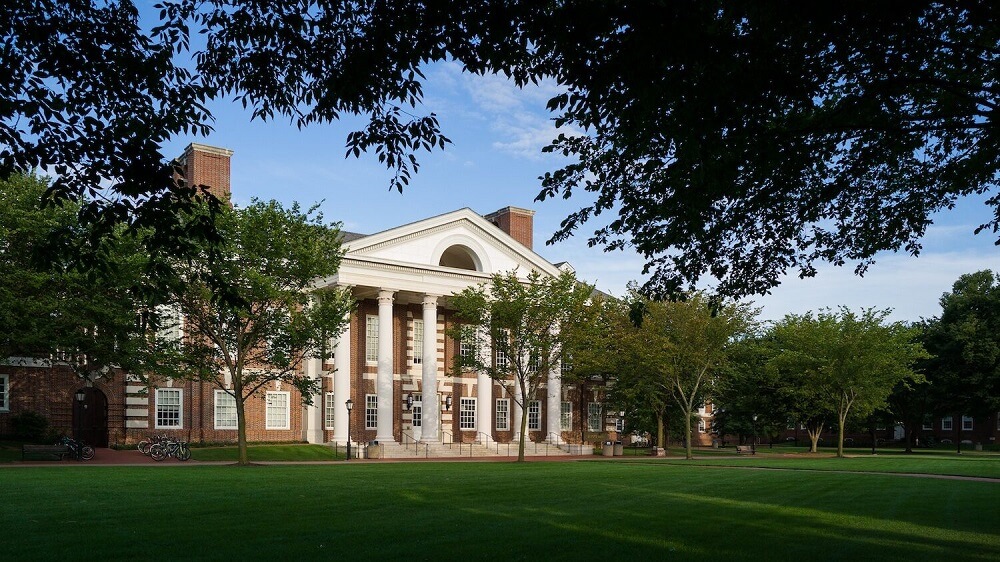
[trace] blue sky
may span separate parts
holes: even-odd
[[[233,193],[238,205],[254,197],[307,204],[320,201],[326,218],[343,222],[344,229],[368,234],[466,206],[482,214],[510,205],[535,209],[535,250],[552,262],[570,261],[580,278],[620,296],[629,280],[641,280],[642,259],[630,251],[606,253],[599,248],[587,248],[585,233],[551,246],[543,245],[565,216],[583,204],[585,199],[533,201],[539,189],[539,175],[559,167],[559,158],[539,152],[555,132],[544,102],[559,89],[552,82],[521,91],[504,78],[466,76],[454,62],[428,66],[424,109],[438,114],[444,133],[454,142],[443,151],[419,154],[421,168],[401,195],[388,189],[391,174],[371,155],[345,158],[345,135],[363,124],[358,118],[299,130],[286,122],[250,122],[249,112],[236,103],[216,102],[211,107],[216,118],[215,131],[206,138],[177,138],[165,147],[166,155],[179,154],[191,140],[235,150],[232,163]],[[864,278],[855,277],[852,264],[844,267],[820,266],[816,279],[789,278],[769,296],[752,299],[762,308],[762,319],[777,319],[785,314],[836,306],[892,308],[895,320],[914,320],[939,314],[938,299],[961,274],[983,269],[1000,270],[1000,254],[991,235],[972,236],[976,226],[989,219],[990,211],[980,199],[961,201],[955,210],[937,215],[924,241],[924,250],[919,258],[890,253],[882,255]]]

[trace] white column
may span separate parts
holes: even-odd
[[[380,290],[378,294],[378,316],[379,320],[377,358],[377,377],[376,381],[377,401],[377,425],[376,440],[383,442],[394,442],[393,427],[393,411],[394,407],[393,392],[393,373],[394,369],[392,315],[394,290]]]
[[[514,385],[514,398],[512,401],[512,421],[513,439],[515,442],[520,440],[523,409],[521,405],[524,402],[520,385],[515,376]]]
[[[348,435],[349,414],[346,405],[346,401],[351,398],[351,375],[350,370],[351,366],[350,347],[350,314],[348,314],[348,323],[344,330],[337,339],[334,358],[335,371],[333,376],[335,409],[334,414],[334,433],[331,439],[339,444],[347,443]],[[363,403],[361,407],[363,412]]]
[[[477,435],[476,440],[482,440],[485,445],[493,440],[492,412],[494,408],[492,390],[493,386],[491,377],[484,371],[478,371],[477,376],[477,404],[476,417]],[[478,359],[481,364],[488,365],[492,360],[492,348],[489,333],[481,327],[477,332],[477,347]]]
[[[322,365],[320,358],[309,358],[304,361],[305,375],[308,379],[319,381],[319,390],[318,394],[313,396],[312,404],[305,407],[305,414],[303,426],[304,439],[309,443],[323,443],[323,431],[324,427],[323,412],[323,401],[325,396],[322,387],[321,371]]]
[[[560,367],[558,363],[550,369],[547,376],[547,392],[546,396],[547,400],[546,406],[547,410],[547,435],[546,440],[556,444],[561,443],[560,418],[561,418],[561,386]]]
[[[437,348],[438,344],[437,323],[437,296],[426,294],[422,302],[423,308],[422,376],[421,385],[423,399],[422,406],[422,414],[421,441],[439,443],[441,439],[439,431],[440,421],[440,403],[438,399],[437,362]]]

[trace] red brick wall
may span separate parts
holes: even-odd
[[[485,218],[495,224],[503,231],[508,234],[517,241],[532,250],[533,246],[533,211],[514,207],[506,207],[493,213],[486,215]]]
[[[209,187],[208,191],[223,201],[229,201],[231,193],[231,150],[192,143],[185,150],[184,158],[186,167],[187,182],[195,186],[204,185]]]

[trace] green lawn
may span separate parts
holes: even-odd
[[[84,466],[0,468],[0,526],[4,531],[5,560],[159,558],[232,559],[417,559],[714,560],[995,560],[1000,558],[1000,483],[809,471],[724,470],[635,460],[631,462],[473,463],[404,463],[233,467],[219,466],[96,467]]]
[[[324,445],[290,444],[280,445],[248,445],[248,456],[251,462],[270,461],[298,462],[303,461],[330,461],[344,458],[344,454],[337,455],[332,447]],[[226,446],[224,447],[216,447],[192,448],[192,459],[200,461],[236,461],[238,457],[238,449],[234,446]]]
[[[870,450],[852,449],[845,451],[849,458],[834,458],[830,450],[822,450],[814,455],[804,452],[761,448],[755,456],[737,456],[731,449],[695,451],[696,459],[689,461],[683,460],[683,450],[671,449],[671,456],[665,459],[637,458],[635,462],[647,461],[708,466],[748,466],[770,468],[835,471],[916,473],[1000,478],[1000,455],[993,453],[972,452],[959,455],[949,451],[923,451],[912,454],[905,454],[900,451],[884,450],[875,456],[870,455]]]

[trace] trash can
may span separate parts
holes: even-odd
[[[624,452],[623,443],[622,441],[615,441],[613,447],[613,456],[623,456]]]
[[[614,455],[614,443],[611,441],[604,441],[602,448],[602,455],[606,457],[610,457]]]
[[[372,441],[367,444],[365,452],[366,459],[380,459],[381,450],[379,446],[377,441]]]

